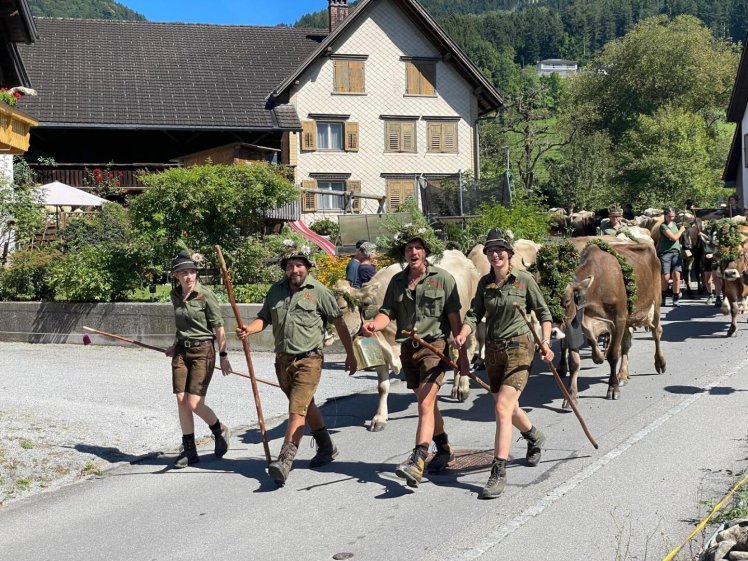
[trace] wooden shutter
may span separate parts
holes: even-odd
[[[345,122],[345,145],[344,147],[345,151],[353,152],[357,152],[359,149],[359,124],[356,122]]]
[[[456,121],[451,123],[442,123],[442,152],[457,153],[457,125]]]
[[[416,65],[411,62],[406,62],[406,95],[416,95],[420,93],[419,91],[420,73]]]
[[[416,152],[416,122],[405,122],[401,124],[402,133],[401,148],[401,152]]]
[[[349,70],[348,61],[344,60],[334,60],[334,92],[349,92]]]
[[[433,96],[436,94],[436,63],[433,62],[420,63],[420,89],[419,93],[422,95]]]
[[[401,123],[397,122],[385,122],[385,152],[400,152],[401,127]]]
[[[414,180],[408,179],[392,179],[387,181],[387,212],[397,212],[398,208],[407,200],[414,198]]]
[[[304,191],[307,189],[317,189],[317,182],[313,179],[309,179],[307,180],[302,180],[302,212],[315,212],[317,209],[317,193],[311,193]]]
[[[349,81],[348,86],[348,92],[357,93],[365,93],[365,84],[364,61],[348,61],[348,77]]]
[[[440,124],[436,123],[428,123],[427,127],[428,135],[428,152],[442,152],[442,128]]]
[[[345,182],[347,191],[357,194],[361,194],[361,180],[349,180]],[[353,212],[360,212],[362,207],[362,200],[357,197],[352,198],[351,208]]]
[[[316,125],[315,121],[302,121],[302,132],[301,151],[315,151],[317,148],[317,144]]]

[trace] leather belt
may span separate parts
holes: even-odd
[[[434,338],[422,338],[422,340],[430,344],[434,344],[434,343],[439,341],[443,341],[445,339],[442,337],[438,337]],[[414,340],[416,339],[411,339],[412,348],[417,349],[421,346],[419,341]]]
[[[291,357],[295,360],[300,360],[306,358],[315,357],[321,355],[321,351],[318,349],[316,349],[305,352],[294,355],[289,353],[280,353]]]
[[[178,344],[185,348],[197,347],[201,345],[209,343],[212,344],[213,340],[187,340],[179,341]]]
[[[486,348],[500,351],[504,350],[508,348],[517,347],[521,346],[521,342],[513,340],[516,338],[508,338],[504,339],[491,340],[486,342]]]

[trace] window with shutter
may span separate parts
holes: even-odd
[[[406,95],[436,96],[436,61],[410,61],[406,63]]]
[[[408,200],[414,198],[415,190],[415,181],[412,179],[388,179],[386,187],[387,205],[387,212],[396,212],[403,203]]]
[[[301,146],[301,151],[315,151],[317,148],[317,140],[316,125],[314,121],[302,121]]]
[[[334,93],[365,93],[365,72],[364,61],[356,60],[334,60]]]
[[[317,183],[315,179],[302,180],[302,212],[315,212],[317,209],[317,195],[314,193],[305,192],[306,189],[317,189]]]
[[[350,192],[357,194],[361,194],[361,180],[348,180],[346,183],[346,189]],[[351,210],[354,212],[360,212],[362,208],[362,200],[357,197],[353,197],[351,204]]]
[[[404,152],[413,153],[417,151],[416,140],[416,123],[412,121],[385,121],[385,152]]]
[[[345,151],[357,152],[359,149],[359,124],[356,122],[345,122]]]
[[[434,122],[432,121],[428,123],[427,130],[428,152],[433,153],[457,153],[457,122]]]

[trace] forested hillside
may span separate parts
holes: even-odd
[[[27,0],[35,17],[59,17],[93,19],[132,20],[145,20],[144,16],[113,0]]]

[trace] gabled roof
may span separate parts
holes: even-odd
[[[36,18],[40,38],[33,46],[21,46],[20,52],[38,96],[21,98],[20,107],[39,118],[40,127],[78,127],[237,130],[293,130],[301,128],[294,107],[272,108],[266,101],[271,91],[317,48],[327,31],[279,27],[260,27],[127,21]]]
[[[39,37],[34,22],[27,0],[0,0],[0,31],[7,41],[15,43],[32,43]]]
[[[748,102],[748,37],[747,37],[742,51],[736,78],[727,111],[727,122],[741,122],[746,109]]]
[[[443,51],[443,55],[449,55],[445,59],[453,63],[463,77],[474,85],[474,90],[478,98],[479,110],[481,114],[496,110],[504,103],[500,94],[469,59],[465,53],[455,44],[421,5],[415,0],[397,0],[397,4],[404,13]],[[343,33],[360,19],[364,18],[368,8],[381,0],[360,0],[355,10],[332,32],[324,39],[316,50],[272,92],[271,97],[277,99],[283,99],[287,92],[307,69],[317,60],[327,54],[328,50]]]

